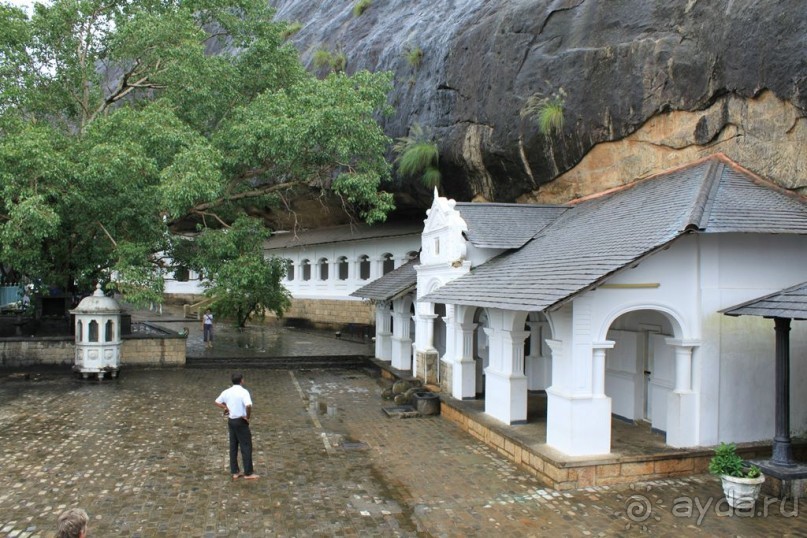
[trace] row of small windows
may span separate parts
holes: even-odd
[[[86,341],[91,342],[99,342],[99,325],[96,320],[92,320],[87,325],[88,332]],[[105,325],[104,342],[112,342],[114,338],[114,321],[108,320]],[[76,334],[76,340],[79,342],[83,341],[83,324],[81,320],[77,321]]]
[[[307,281],[311,280],[312,274],[312,265],[309,259],[302,260],[297,268],[295,266],[291,260],[287,260],[287,270],[286,279],[294,282],[296,275],[294,270],[298,269],[299,276],[302,281]],[[369,256],[364,255],[359,257],[358,262],[359,273],[357,277],[361,280],[369,280],[371,272],[371,262]],[[343,256],[337,259],[335,271],[337,279],[343,281],[348,279],[349,275],[349,261],[347,257]],[[316,272],[318,279],[324,281],[329,279],[330,275],[330,266],[328,258],[320,258],[317,263],[316,268]],[[382,258],[382,273],[385,274],[391,271],[395,268],[395,262],[392,254],[385,254]],[[406,257],[410,260],[417,256],[417,252],[410,252]]]

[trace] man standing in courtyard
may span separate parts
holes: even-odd
[[[203,316],[203,339],[205,343],[205,347],[210,350],[213,346],[213,315],[211,309],[207,308]]]
[[[258,478],[258,475],[254,474],[252,458],[252,438],[249,423],[252,406],[250,394],[242,385],[244,376],[240,373],[234,373],[231,378],[232,386],[222,392],[215,401],[215,405],[224,410],[224,414],[228,417],[230,470],[234,480],[242,477],[249,480]],[[240,472],[237,458],[240,447],[244,472]]]

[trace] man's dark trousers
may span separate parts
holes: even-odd
[[[230,454],[230,465],[231,473],[234,475],[239,473],[239,469],[237,457],[239,448],[240,447],[244,468],[244,474],[248,476],[253,474],[252,450],[252,444],[251,431],[248,422],[242,418],[228,419]]]

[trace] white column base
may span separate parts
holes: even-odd
[[[392,357],[391,346],[391,333],[376,332],[375,349],[375,357],[384,361],[391,361]]]
[[[699,445],[698,432],[698,394],[692,391],[685,391],[681,392],[672,392],[668,395],[667,406],[667,419],[666,444],[673,447],[690,447]]]
[[[547,392],[547,444],[552,447],[570,456],[591,456],[606,455],[610,453],[611,435],[611,399],[607,397],[580,396],[563,394],[548,387]]]
[[[527,423],[527,378],[520,374],[504,374],[487,368],[485,372],[486,376],[485,399],[485,413],[507,424]]]
[[[403,339],[393,336],[391,339],[391,343],[392,367],[401,370],[411,370],[412,366],[412,342],[409,338]]]
[[[474,399],[476,395],[476,361],[472,359],[464,359],[453,363],[452,374],[452,396],[457,399]]]

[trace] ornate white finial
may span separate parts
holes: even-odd
[[[101,288],[101,284],[97,282],[96,289],[93,294],[93,296],[98,297],[104,296],[104,294]]]
[[[436,185],[434,188],[434,198],[435,200],[439,198],[439,195],[438,190]]]

